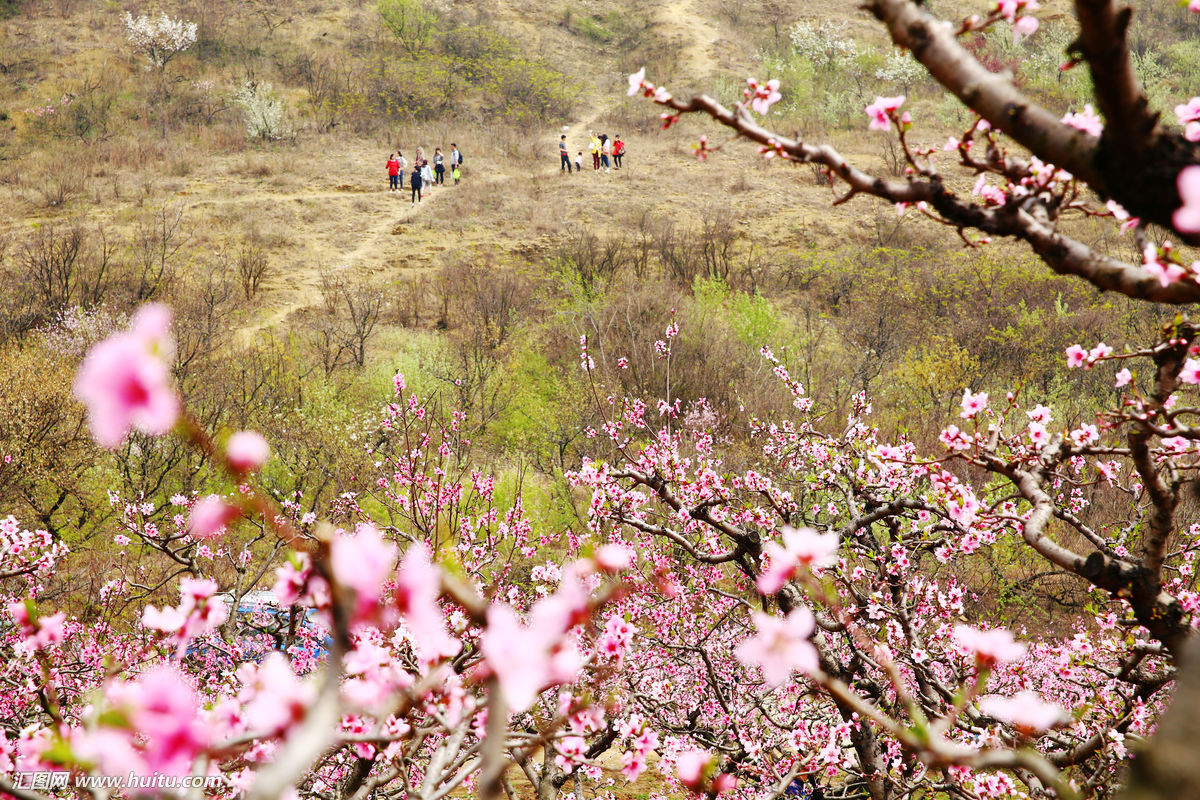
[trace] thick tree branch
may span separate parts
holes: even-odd
[[[1055,542],[1045,534],[1045,528],[1054,515],[1054,502],[1043,487],[1045,465],[1053,463],[1063,454],[1062,444],[1060,440],[1043,451],[1041,470],[1033,471],[995,460],[987,467],[1008,476],[1034,508],[1021,527],[1021,533],[1028,545],[1053,564],[1085,579],[1094,585],[1129,603],[1139,624],[1143,626],[1177,658],[1188,638],[1190,631],[1183,621],[1184,613],[1178,599],[1161,589],[1159,580],[1144,567],[1095,551],[1085,557]]]
[[[1180,676],[1171,705],[1161,720],[1157,732],[1132,762],[1126,790],[1120,795],[1124,800],[1161,800],[1200,796],[1200,772],[1196,767],[1196,743],[1200,738],[1200,714],[1195,713],[1200,706],[1200,639],[1193,638],[1182,657]]]
[[[1135,77],[1128,47],[1127,33],[1133,10],[1127,7],[1117,10],[1113,0],[1077,0],[1074,4],[1076,17],[1080,26],[1080,34],[1070,49],[1086,62],[1091,72],[1097,104],[1106,121],[1102,147],[1116,153],[1131,148],[1146,149],[1150,144],[1157,125],[1157,115],[1150,112],[1147,101]]]
[[[1093,167],[1098,141],[1093,137],[1067,125],[1018,90],[1007,77],[990,72],[959,44],[953,26],[934,17],[917,4],[907,0],[871,0],[865,7],[886,26],[894,43],[908,50],[929,72],[933,78],[970,108],[1039,157],[1073,173],[1103,195],[1108,195],[1105,176]]]
[[[1077,0],[1076,9],[1081,21],[1081,35],[1075,46],[1087,59],[1093,75],[1097,100],[1109,126],[1100,140],[1066,125],[1018,91],[1007,78],[987,71],[956,41],[953,26],[932,16],[913,0],[870,0],[865,7],[886,25],[894,43],[911,51],[937,81],[964,103],[1038,157],[1074,174],[1103,197],[1115,199],[1134,215],[1174,231],[1172,216],[1181,203],[1175,179],[1184,167],[1200,161],[1200,146],[1157,126],[1157,118],[1150,113],[1129,64],[1125,33],[1130,17],[1130,9],[1114,10],[1111,0]],[[1179,233],[1182,239],[1193,245],[1200,244],[1200,233]]]
[[[1031,200],[1018,207],[1012,202],[1001,208],[988,208],[960,199],[937,176],[904,182],[888,181],[857,169],[830,145],[813,145],[779,135],[765,128],[743,111],[727,108],[705,94],[685,101],[673,98],[663,104],[681,113],[703,113],[747,138],[773,150],[782,151],[792,160],[820,164],[849,185],[851,194],[869,194],[893,203],[927,203],[939,213],[945,222],[961,229],[974,229],[993,236],[1013,237],[1025,241],[1051,269],[1058,273],[1082,278],[1101,290],[1114,291],[1133,298],[1172,304],[1200,303],[1200,285],[1187,281],[1177,281],[1164,287],[1154,275],[1139,265],[1129,264],[1099,253],[1085,244],[1062,233],[1055,224],[1036,213],[1037,201]]]
[[[1143,430],[1130,431],[1128,436],[1134,465],[1153,504],[1153,510],[1148,519],[1148,528],[1143,538],[1140,556],[1143,567],[1157,580],[1161,573],[1167,541],[1174,528],[1174,514],[1178,501],[1177,492],[1163,479],[1161,471],[1155,467],[1150,451],[1150,435]]]

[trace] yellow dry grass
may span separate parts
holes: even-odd
[[[245,324],[248,333],[283,325],[319,301],[322,270],[344,270],[392,284],[456,260],[547,252],[555,240],[577,227],[618,234],[648,209],[686,226],[713,212],[731,216],[763,247],[788,249],[881,243],[879,205],[867,199],[833,212],[829,187],[818,186],[808,168],[760,160],[754,148],[699,120],[686,120],[668,132],[658,131],[656,105],[626,100],[620,53],[593,45],[564,29],[560,7],[512,0],[483,6],[496,24],[569,73],[582,87],[576,113],[534,132],[446,123],[397,130],[384,137],[357,137],[343,133],[301,135],[295,143],[253,147],[240,140],[236,121],[210,132],[171,140],[103,143],[83,195],[63,208],[38,208],[14,188],[0,192],[0,234],[17,243],[34,224],[65,217],[100,222],[119,235],[148,207],[182,204],[195,246],[216,250],[251,229],[273,237],[272,273]],[[722,3],[705,0],[665,0],[640,6],[653,33],[676,51],[675,68],[664,80],[673,91],[705,90],[720,74],[745,75],[753,70],[753,51],[723,17]],[[99,3],[82,3],[72,20],[51,16],[7,21],[0,33],[8,41],[42,36],[56,42],[40,67],[45,76],[26,101],[68,84],[75,69],[136,69],[113,52],[123,46],[113,10]],[[456,140],[467,157],[462,185],[434,188],[419,207],[411,205],[407,191],[387,193],[384,163],[390,151],[401,146],[411,158],[417,146],[446,148]],[[335,48],[344,44],[345,31],[372,25],[373,6],[347,3],[320,6],[320,13],[301,13],[274,34]],[[557,141],[565,127],[571,152],[585,150],[588,130],[622,134],[629,145],[624,170],[563,175],[558,170]],[[880,140],[864,132],[834,133],[830,138],[863,167],[880,167]],[[867,28],[851,1],[827,5],[791,4],[790,18],[848,18]],[[704,164],[697,161],[690,146],[703,132],[721,149]],[[578,2],[579,14],[606,9],[606,3]],[[765,24],[762,10],[748,3],[751,17]],[[34,153],[15,153],[18,164],[34,160]],[[91,163],[86,153],[78,155],[82,168]]]

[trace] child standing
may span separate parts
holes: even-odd
[[[434,182],[434,177],[432,169],[428,160],[423,159],[421,166],[421,175],[424,189],[431,190]]]
[[[575,172],[578,173],[582,170],[583,157],[583,151],[578,151],[575,161]]]
[[[423,183],[421,166],[415,164],[410,179],[412,202],[414,204],[422,201],[422,187]]]

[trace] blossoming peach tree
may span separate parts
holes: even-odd
[[[170,317],[164,307],[146,306],[122,332],[91,349],[75,382],[98,441],[113,447],[131,430],[183,436],[226,471],[236,489],[225,496],[174,497],[170,526],[154,521],[144,500],[125,504],[119,544],[141,543],[178,565],[178,602],[142,608],[133,626],[116,609],[148,588],[136,569],[107,587],[86,621],[69,617],[41,595],[66,549],[10,517],[0,525],[5,543],[7,723],[0,750],[6,773],[220,775],[222,796],[367,797],[371,792],[436,798],[469,788],[486,797],[517,793],[510,766],[545,800],[585,780],[605,793],[653,768],[676,790],[714,796],[767,797],[819,783],[830,797],[889,797],[931,792],[968,797],[1103,797],[1119,784],[1130,746],[1153,731],[1192,627],[1195,530],[1178,531],[1175,514],[1194,461],[1186,387],[1200,382],[1192,328],[1182,321],[1151,349],[1118,355],[1103,345],[1066,354],[1082,370],[1149,361],[1155,370],[1140,383],[1124,365],[1113,377],[1126,393],[1120,407],[1093,425],[1057,430],[1052,409],[965,391],[960,422],[943,431],[944,454],[923,457],[910,442],[879,442],[864,397],[835,431],[820,424],[804,391],[768,348],[762,352],[793,399],[794,418],[751,422],[760,450],[752,469],[727,468],[704,413],[687,414],[668,394],[655,405],[605,392],[585,340],[580,358],[605,422],[586,433],[610,455],[585,461],[569,478],[590,501],[583,529],[536,531],[517,496],[501,504],[493,478],[472,468],[461,413],[442,414],[396,378],[373,483],[329,510],[341,529],[271,500],[254,482],[271,451],[262,436],[245,430],[216,441],[191,420],[169,381]],[[1024,546],[1092,588],[1094,615],[1065,636],[1011,632],[980,619],[966,588],[981,552]],[[242,609],[252,590],[269,584],[276,608]],[[669,364],[680,325],[673,321],[654,349]],[[9,778],[0,790],[30,800],[44,795]],[[230,532],[238,520],[262,535],[240,540]],[[1128,508],[1114,521],[1095,509]]]
[[[371,484],[340,499],[324,521],[259,486],[271,445],[253,430],[215,436],[199,427],[172,387],[170,312],[152,305],[86,355],[75,384],[98,444],[115,447],[132,431],[182,437],[224,471],[232,489],[224,494],[172,497],[165,517],[146,498],[117,499],[118,545],[155,551],[169,571],[151,575],[134,559],[84,615],[69,615],[48,591],[67,549],[10,517],[0,522],[6,724],[0,734],[0,791],[27,800],[48,796],[14,773],[219,775],[219,796],[349,798],[517,795],[522,779],[540,800],[553,800],[565,787],[609,794],[653,768],[671,791],[765,799],[820,785],[826,797],[1111,797],[1126,783],[1146,797],[1195,797],[1194,758],[1161,757],[1195,718],[1176,709],[1200,693],[1185,659],[1194,648],[1196,526],[1185,517],[1196,464],[1200,344],[1195,326],[1180,316],[1146,349],[1117,353],[1101,342],[1067,349],[1067,368],[1110,371],[1121,401],[1094,422],[1065,428],[1037,398],[964,391],[959,418],[941,432],[941,452],[879,439],[866,397],[858,397],[845,421],[825,419],[769,347],[761,353],[793,400],[794,415],[750,422],[756,448],[749,467],[729,461],[701,406],[686,414],[678,398],[634,399],[608,390],[585,339],[580,360],[604,422],[587,433],[597,451],[568,476],[588,510],[576,530],[537,530],[517,496],[503,501],[493,477],[473,467],[462,415],[416,396],[397,375]],[[1036,28],[1033,2],[1002,2],[986,17],[946,26],[910,0],[874,0],[867,5],[934,75],[981,116],[947,151],[980,177],[973,200],[950,191],[928,152],[906,147],[909,179],[891,183],[857,171],[832,149],[774,135],[756,121],[778,98],[778,83],[750,84],[746,103],[730,111],[704,96],[681,102],[636,74],[629,84],[677,114],[701,111],[762,144],[764,156],[820,163],[857,193],[910,205],[970,236],[1013,236],[1028,242],[1052,268],[1139,298],[1183,304],[1200,297],[1196,271],[1168,247],[1148,247],[1143,265],[1123,264],[1072,239],[1055,224],[1064,213],[1101,214],[1170,226],[1188,243],[1197,238],[1193,133],[1169,134],[1147,110],[1129,70],[1124,35],[1129,15],[1101,1],[1076,4],[1081,30],[1074,57],[1092,70],[1104,125],[1088,110],[1060,122],[973,61],[956,37],[1005,20],[1026,35]],[[1028,553],[1087,593],[1090,611],[1066,634],[998,626],[970,587],[987,553]],[[902,98],[880,98],[867,109],[872,125],[910,130]],[[654,349],[669,366],[679,325],[673,321]],[[179,592],[169,605],[144,603],[165,585]],[[1083,182],[1110,203],[1102,210],[1082,198]],[[1033,153],[1019,157],[1005,135]]]
[[[529,532],[519,506],[506,513],[498,532],[491,479],[475,474],[468,490],[435,464],[408,471],[425,457],[452,458],[456,416],[430,452],[429,428],[399,451],[379,491],[421,518],[402,528],[363,522],[346,531],[317,523],[287,503],[277,504],[255,485],[255,475],[270,456],[269,444],[256,432],[241,431],[215,443],[189,416],[171,385],[169,364],[173,351],[169,311],[148,305],[135,315],[129,328],[92,348],[79,370],[74,391],[88,407],[92,433],[102,446],[118,446],[132,428],[156,436],[174,430],[220,465],[237,488],[230,496],[171,497],[178,510],[164,526],[144,500],[124,504],[117,544],[147,546],[177,566],[178,592],[176,605],[144,607],[135,626],[122,625],[115,610],[129,596],[153,589],[136,566],[102,592],[106,608],[88,608],[89,624],[50,611],[40,596],[66,550],[43,532],[27,532],[10,516],[1,525],[10,624],[5,630],[8,723],[0,742],[3,772],[25,774],[221,776],[224,794],[269,797],[291,794],[365,796],[381,787],[436,798],[471,785],[490,797],[503,791],[505,766],[544,751],[560,775],[617,738],[600,687],[620,660],[632,631],[606,609],[638,582],[626,576],[632,556],[620,546],[598,546],[554,569],[555,588],[509,582],[503,568],[492,568],[496,550]],[[412,426],[432,418],[397,378],[397,398],[384,425]],[[435,566],[436,530],[444,514],[457,518],[456,546],[437,554],[453,568]],[[239,519],[260,527],[263,535],[239,544],[227,532]],[[1,779],[0,789],[16,797],[38,795],[15,779]],[[248,598],[265,577],[272,601],[255,607]],[[343,513],[362,513],[348,496]]]
[[[694,653],[693,691],[707,691],[726,760],[763,770],[781,786],[826,737],[825,761],[853,776],[843,783],[878,799],[922,790],[989,795],[1109,795],[1125,780],[1126,745],[1151,731],[1174,679],[1183,679],[1169,725],[1129,772],[1133,796],[1189,796],[1200,791],[1200,778],[1178,749],[1192,734],[1184,719],[1196,713],[1193,546],[1198,529],[1187,516],[1195,449],[1190,386],[1200,381],[1195,328],[1182,314],[1164,326],[1161,341],[1140,351],[1117,353],[1102,343],[1067,348],[1068,368],[1093,369],[1120,362],[1112,377],[1122,402],[1092,423],[1064,430],[1051,409],[1009,393],[1001,402],[967,389],[962,400],[962,423],[943,430],[944,458],[924,456],[905,443],[879,444],[866,424],[864,399],[840,436],[806,423],[763,423],[765,464],[737,483],[718,468],[712,445],[701,435],[682,456],[679,433],[611,466],[585,467],[581,476],[596,489],[595,518],[673,540],[701,563],[727,564],[779,608],[778,616],[732,612],[745,595],[711,601],[712,625],[661,643],[663,659]],[[1182,132],[1162,125],[1137,81],[1126,38],[1133,11],[1108,0],[1074,0],[1078,31],[1061,69],[1088,68],[1096,102],[1060,118],[1023,93],[1008,74],[989,72],[962,42],[988,27],[1010,24],[1015,38],[1037,32],[1036,0],[999,0],[986,16],[944,21],[915,0],[869,0],[864,4],[895,42],[975,114],[973,124],[938,148],[912,145],[913,120],[903,96],[879,97],[865,108],[869,127],[896,132],[906,160],[902,181],[861,171],[831,146],[777,134],[764,119],[781,96],[779,80],[748,80],[744,101],[729,109],[706,95],[680,99],[639,72],[629,76],[629,91],[661,104],[664,130],[690,112],[704,115],[758,145],[763,158],[818,165],[837,191],[835,205],[869,194],[949,226],[971,247],[1005,236],[1024,242],[1053,270],[1138,299],[1182,305],[1200,300],[1200,262],[1189,263],[1169,241],[1146,234],[1154,224],[1194,246],[1200,237],[1200,97],[1175,107]],[[1073,639],[1016,644],[999,632],[961,628],[951,621],[962,611],[961,560],[1007,540],[1027,548],[1057,573],[1071,575],[1096,595],[1096,616],[1082,619]],[[1110,217],[1136,236],[1142,263],[1125,263],[1070,236],[1071,218]],[[809,683],[764,691],[793,669],[805,673],[832,700],[823,719],[802,701]],[[747,696],[733,690],[738,663],[762,666],[763,690]],[[702,161],[721,148],[704,135],[693,149]],[[755,719],[776,738],[738,731]],[[750,620],[756,634],[718,636]],[[761,533],[768,523],[784,531],[782,545]],[[955,188],[962,173],[975,179],[970,193]],[[1140,383],[1132,365],[1146,363]]]

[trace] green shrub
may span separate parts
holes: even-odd
[[[378,0],[377,9],[383,24],[389,30],[411,58],[417,58],[424,52],[441,17],[435,7],[423,0]]]
[[[541,62],[522,58],[514,58],[495,65],[488,80],[482,86],[485,97],[489,100],[492,112],[498,112],[511,121],[521,124],[529,124],[560,115],[569,108],[573,88],[562,73]]]

